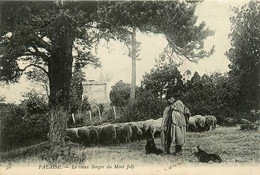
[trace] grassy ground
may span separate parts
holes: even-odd
[[[187,133],[187,142],[183,151],[183,155],[179,156],[167,155],[163,156],[151,155],[145,155],[145,147],[146,141],[144,140],[127,144],[123,144],[114,146],[102,146],[91,148],[74,145],[72,151],[81,158],[84,157],[84,165],[107,165],[109,164],[114,165],[118,164],[122,165],[131,164],[135,166],[152,166],[167,165],[169,168],[177,166],[206,166],[202,163],[198,163],[198,160],[191,154],[194,147],[199,145],[203,150],[209,153],[216,153],[220,155],[224,162],[220,164],[210,164],[213,166],[238,165],[259,164],[260,160],[259,158],[260,148],[260,131],[240,131],[238,127],[218,127],[216,130],[202,133]],[[42,144],[29,148],[31,149],[26,148],[7,153],[1,154],[1,165],[5,166],[9,164],[22,166],[26,166],[36,164],[44,164],[48,163],[40,158],[39,153],[48,148]],[[158,138],[154,141],[156,141],[157,146],[161,148],[160,139]],[[64,164],[70,164],[71,162],[65,160]],[[174,146],[172,146],[172,153],[174,150]]]

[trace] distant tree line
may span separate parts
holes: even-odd
[[[163,66],[152,69],[150,73],[145,74],[141,83],[141,87],[138,87],[138,89],[135,103],[130,103],[129,99],[130,97],[130,84],[120,81],[113,86],[110,94],[111,104],[117,106],[121,110],[122,116],[120,116],[126,120],[137,120],[162,117],[163,110],[166,105],[166,99],[172,96],[181,100],[190,108],[192,115],[213,115],[217,117],[219,124],[225,122],[225,118],[232,118],[238,121],[243,118],[253,121],[257,120],[258,116],[253,112],[259,110],[253,105],[247,105],[248,108],[240,107],[238,103],[241,99],[238,95],[237,83],[230,74],[231,71],[223,74],[216,72],[209,74],[205,74],[200,76],[196,71],[190,80],[186,80],[175,65],[167,64]],[[254,99],[257,100],[257,95]]]

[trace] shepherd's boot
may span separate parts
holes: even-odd
[[[165,144],[164,148],[164,152],[166,155],[170,155],[170,145],[166,143]]]
[[[175,149],[174,155],[182,155],[182,146],[178,145],[177,146],[176,144]]]

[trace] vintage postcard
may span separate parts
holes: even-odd
[[[199,175],[230,174],[241,175],[260,174],[259,162],[260,146],[259,70],[260,46],[260,1],[210,0],[142,1],[86,1],[76,0],[22,1],[2,0],[0,4],[0,29],[1,35],[0,46],[0,171],[0,175],[37,174],[76,174],[162,174]]]

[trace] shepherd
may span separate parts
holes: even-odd
[[[177,100],[173,97],[172,97],[168,99],[168,105],[165,109],[163,113],[163,117],[161,125],[161,142],[164,149],[165,154],[170,154],[170,150],[171,144],[172,142],[176,144],[175,148],[175,152],[174,155],[181,155],[182,153],[182,148],[186,141],[186,131],[188,123],[189,118],[191,114],[188,108],[183,103],[181,100]]]

